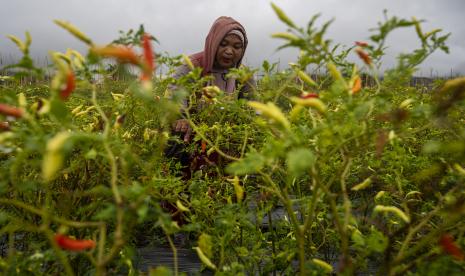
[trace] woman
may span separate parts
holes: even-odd
[[[202,67],[202,76],[213,76],[213,80],[207,83],[207,86],[214,85],[218,87],[226,93],[231,95],[235,92],[238,85],[235,79],[226,77],[230,69],[240,67],[248,42],[244,27],[238,22],[230,17],[220,16],[213,24],[206,38],[204,50],[189,57],[194,67]],[[188,180],[191,176],[191,170],[195,170],[201,167],[201,156],[192,157],[187,151],[186,143],[189,143],[192,130],[187,119],[180,119],[175,122],[174,127],[174,131],[181,135],[185,143],[183,145],[175,140],[169,141],[165,155],[175,159],[180,162],[183,167],[182,172],[183,179]],[[252,78],[238,91],[238,99],[243,98],[250,98],[255,85]],[[185,64],[178,68],[173,76],[177,79],[190,72],[190,67]],[[173,212],[177,210],[174,203],[163,202],[162,207]],[[183,219],[179,217],[173,217],[180,223],[184,223]],[[172,91],[176,87],[171,87]]]
[[[213,24],[206,38],[204,50],[189,57],[193,65],[202,68],[202,76],[213,76],[213,80],[206,85],[216,85],[227,94],[233,94],[237,87],[237,81],[233,78],[227,78],[226,76],[231,68],[238,68],[241,64],[248,42],[246,32],[243,26],[231,17],[220,16]],[[192,131],[188,121],[184,119],[180,119],[175,122],[174,129],[176,132],[184,134],[183,138],[185,142],[189,142]],[[250,98],[255,84],[251,78],[238,92],[238,98]],[[190,72],[190,68],[185,64],[178,68],[173,77],[177,79]]]

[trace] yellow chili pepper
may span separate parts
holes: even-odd
[[[282,112],[274,103],[270,102],[266,104],[261,103],[259,102],[251,101],[247,104],[252,107],[258,111],[264,116],[276,122],[282,126],[286,129],[290,129],[290,123]]]
[[[208,267],[213,270],[217,270],[217,268],[211,261],[203,252],[200,248],[201,247],[193,247],[193,249],[195,249],[198,255],[200,260]]]
[[[75,26],[68,22],[66,22],[62,20],[54,20],[55,24],[56,24],[63,28],[69,32],[77,38],[85,43],[90,46],[92,46],[93,45],[92,40],[88,37]]]
[[[358,191],[366,188],[369,187],[372,182],[371,177],[369,177],[362,182],[352,187],[351,190],[356,191]]]
[[[296,26],[292,20],[284,13],[284,11],[273,3],[271,3],[271,5],[273,9],[277,15],[279,19],[289,26],[293,28],[296,28]]]
[[[381,212],[385,213],[389,213],[388,212],[396,214],[396,215],[407,223],[411,222],[410,221],[410,218],[404,212],[398,208],[394,206],[390,206],[376,205],[373,211],[375,213]]]
[[[309,76],[304,72],[301,70],[297,70],[297,74],[300,79],[306,83],[311,86],[317,86],[317,83]]]
[[[279,32],[281,33],[275,33],[271,35],[272,38],[276,38],[283,39],[291,41],[296,41],[300,39],[296,35],[289,33]]]
[[[325,104],[319,99],[315,98],[308,98],[304,99],[296,97],[291,97],[290,100],[296,104],[299,105],[306,107],[311,107],[316,109],[319,113],[323,114],[326,112],[327,108]]]
[[[324,261],[319,259],[313,258],[312,261],[317,265],[324,269],[326,272],[331,273],[333,271],[333,267],[331,265]]]

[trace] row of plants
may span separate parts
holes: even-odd
[[[436,50],[449,51],[445,43],[449,35],[439,30],[424,32],[419,19],[403,19],[385,14],[385,19],[374,28],[368,42],[358,41],[351,47],[335,44],[325,36],[331,22],[318,23],[319,15],[311,18],[306,28],[298,27],[278,6],[271,6],[288,30],[271,35],[299,51],[298,59],[282,72],[266,60],[259,69],[242,67],[229,73],[243,84],[259,72],[263,75],[249,101],[226,95],[214,87],[203,87],[209,77],[202,77],[199,67],[177,80],[169,76],[178,65],[191,63],[187,56],[171,57],[154,53],[152,42],[157,40],[142,28],[124,33],[110,45],[100,46],[70,23],[59,21],[54,22],[87,45],[89,50],[86,56],[72,49],[64,53],[51,52],[55,72],[50,82],[29,86],[19,86],[14,80],[25,75],[46,79],[44,71],[35,67],[29,52],[32,39],[27,32],[25,41],[10,35],[24,55],[20,63],[4,68],[14,71],[14,76],[3,76],[0,81],[0,232],[2,251],[0,270],[6,275],[84,275],[141,274],[137,267],[137,248],[149,244],[169,247],[174,253],[173,268],[159,267],[147,272],[153,275],[180,274],[175,237],[184,236],[188,247],[194,249],[205,269],[220,275],[254,274],[315,275],[334,273],[349,275],[365,272],[386,275],[462,274],[465,269],[463,248],[464,244],[465,181],[465,79],[438,80],[430,91],[408,86],[417,67]],[[196,135],[188,146],[192,161],[190,179],[186,180],[178,161],[166,157],[164,153],[173,140],[182,140],[172,130],[172,123],[181,116],[188,120]],[[388,35],[399,28],[413,28],[421,47],[400,55],[396,67],[379,76]],[[127,68],[136,73],[129,81],[115,81],[115,74],[127,74]],[[166,66],[170,70],[166,76],[154,75],[155,66]],[[279,220],[271,214],[278,208],[285,209],[285,216]],[[358,66],[347,58],[354,54],[359,56],[362,66]],[[366,86],[361,77],[369,75],[375,86]],[[187,97],[190,105],[187,109],[182,106]],[[322,69],[328,73],[314,78]]]

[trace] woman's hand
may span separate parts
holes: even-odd
[[[192,133],[192,128],[191,128],[188,120],[186,119],[180,119],[174,122],[174,131],[177,132],[184,133],[184,137],[183,138],[184,142],[188,142],[190,141],[190,137]]]

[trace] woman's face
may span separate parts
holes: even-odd
[[[216,53],[215,61],[215,65],[223,69],[228,69],[236,66],[243,54],[243,44],[241,40],[237,35],[233,34],[228,34],[230,35],[225,36],[221,42]]]

